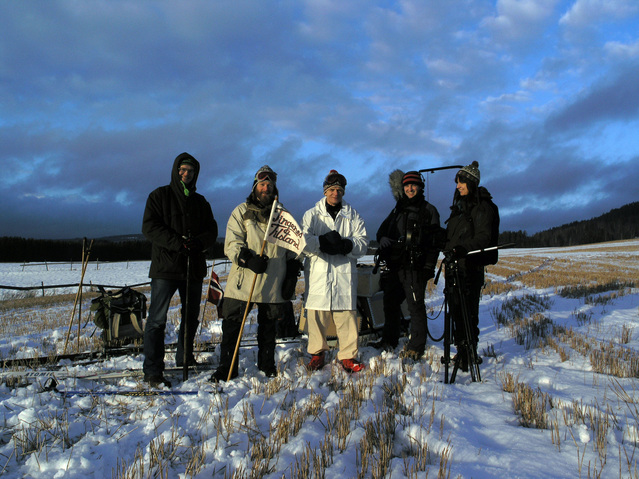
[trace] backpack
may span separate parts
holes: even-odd
[[[129,343],[144,336],[144,320],[146,316],[146,296],[142,293],[136,291],[129,287],[125,287],[115,292],[106,292],[102,286],[98,286],[102,295],[92,300],[90,309],[93,313],[93,320],[97,327],[103,330],[102,337],[106,346],[111,346]]]
[[[491,196],[489,194],[486,196],[482,196],[479,202],[487,202],[493,211],[493,220],[491,226],[491,235],[489,247],[498,246],[500,221],[499,210],[496,204],[492,200]],[[498,260],[498,249],[496,248],[490,251],[486,251],[469,256],[469,261],[472,257],[472,263],[479,266],[484,266],[497,264]],[[473,237],[474,235],[474,224],[469,214],[467,214],[467,219],[473,229]]]

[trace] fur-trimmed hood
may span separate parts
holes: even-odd
[[[404,192],[402,182],[405,173],[398,169],[397,169],[390,173],[389,178],[389,183],[391,190],[392,194],[396,201],[399,201],[403,196]]]

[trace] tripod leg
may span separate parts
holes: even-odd
[[[445,312],[444,335],[444,356],[442,357],[442,361],[444,364],[445,373],[444,378],[444,383],[448,384],[449,380],[449,375],[450,353],[451,335],[452,329],[451,325],[452,317],[450,313],[447,300],[445,294],[445,306],[444,304]],[[455,380],[453,375],[452,382]],[[456,370],[453,372],[456,373]]]
[[[458,357],[463,354],[467,354],[467,359],[472,382],[476,382],[481,381],[475,343],[472,335],[469,315],[466,302],[464,300],[462,289],[462,284],[459,276],[459,272],[457,268],[454,270],[457,297],[462,318],[464,338],[465,348],[465,352],[458,351]]]
[[[450,382],[451,384],[455,382],[456,377],[459,367],[459,358],[457,358],[456,360],[455,358],[453,369],[451,375]]]

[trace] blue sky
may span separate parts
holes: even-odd
[[[0,165],[4,172],[0,188],[0,236],[67,238],[139,233],[145,200],[151,190],[169,182],[173,158],[187,150],[203,164],[197,190],[209,199],[222,233],[232,209],[248,196],[256,169],[267,163],[279,174],[280,201],[299,219],[322,195],[322,181],[331,168],[343,173],[348,181],[345,199],[364,216],[370,237],[394,205],[387,178],[396,167],[404,171],[479,162],[482,183],[500,206],[503,230],[536,231],[596,216],[639,199],[639,3],[635,0],[366,1],[362,0],[102,1],[26,1],[0,2]],[[454,170],[427,174],[428,197],[446,220],[454,191]]]

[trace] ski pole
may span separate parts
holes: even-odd
[[[190,289],[191,283],[190,279],[191,259],[190,251],[187,251],[186,283],[186,291],[184,309],[185,313],[182,318],[183,322],[183,381],[188,381],[188,361],[187,346],[189,342],[188,337],[188,327],[190,318],[189,303]]]
[[[78,290],[76,295],[72,312],[67,333],[63,350],[63,354],[67,353],[66,352],[68,343],[74,318],[78,303],[80,299],[83,286],[83,279],[85,274],[89,259],[90,252],[93,242],[91,239],[88,250],[86,251],[86,258],[84,254],[85,252],[84,244],[83,247],[83,252],[81,273],[81,277]],[[78,331],[78,336],[80,333]]]

